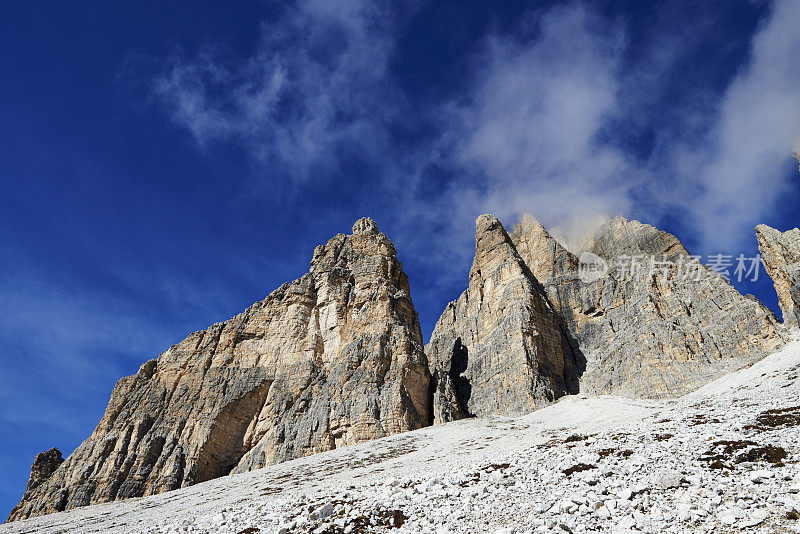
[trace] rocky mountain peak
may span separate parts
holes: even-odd
[[[608,260],[622,256],[631,256],[646,255],[673,257],[680,255],[688,255],[688,252],[679,240],[673,235],[636,220],[629,220],[621,216],[616,216],[597,230],[593,237],[592,252]]]
[[[49,478],[52,474],[64,460],[59,449],[52,447],[52,448],[36,455],[31,470],[31,474],[26,489],[26,493],[34,489]]]
[[[555,277],[577,269],[577,258],[556,240],[537,219],[530,215],[525,215],[515,227],[512,233],[512,239],[517,250],[537,280],[543,283]]]
[[[797,327],[800,323],[800,229],[796,228],[783,232],[762,224],[756,227],[756,233],[759,249],[765,266],[770,277],[772,278],[782,312],[784,321],[788,326]]]
[[[482,215],[476,219],[475,254],[467,288],[455,302],[450,303],[437,323],[426,351],[432,370],[435,393],[433,402],[434,422],[443,422],[475,415],[524,413],[575,390],[577,384],[576,357],[562,331],[557,316],[539,289],[539,285],[520,257],[511,239],[498,219],[490,215]]]
[[[352,233],[355,235],[371,234],[375,234],[379,233],[378,226],[372,218],[368,217],[365,217],[360,219],[355,222],[352,228]]]
[[[356,222],[353,235],[339,234],[315,249],[310,271],[295,281],[285,284],[235,317],[195,333],[144,365],[136,375],[118,381],[103,417],[91,436],[57,467],[50,451],[35,461],[31,488],[10,515],[12,520],[124,498],[154,494],[371,439],[430,425],[429,389],[430,377],[418,317],[411,300],[408,281],[389,238],[379,232],[373,220],[365,218]]]
[[[534,218],[526,215],[509,235],[498,219],[486,213],[475,220],[475,253],[465,290],[442,313],[426,348],[406,277],[392,242],[369,217],[356,220],[350,235],[340,233],[315,248],[309,271],[234,317],[194,333],[116,384],[104,416],[92,434],[65,461],[55,448],[36,456],[26,492],[8,519],[14,520],[123,498],[145,496],[430,425],[473,416],[525,414],[570,393],[607,394],[652,398],[680,396],[732,370],[751,364],[785,343],[784,331],[773,314],[756,299],[743,296],[718,275],[686,280],[674,267],[623,276],[617,262],[626,256],[650,255],[670,259],[689,253],[675,236],[639,221],[616,217],[597,230],[589,247],[612,266],[597,278],[581,278],[577,259]],[[761,224],[757,229],[759,248],[776,287],[787,324],[797,326],[800,312],[800,228],[783,233]]]
[[[625,257],[642,256],[646,266],[648,256],[675,261],[688,252],[675,236],[646,224],[618,216],[601,227],[594,235],[590,251],[607,260],[613,268],[594,281],[584,281],[580,276],[575,258],[558,245],[541,226],[527,219],[514,229],[514,241],[524,260],[542,284],[546,296],[587,364],[580,378],[580,390],[589,393],[611,393],[644,397],[676,396],[700,386],[734,368],[754,362],[784,343],[775,316],[759,302],[741,295],[726,280],[708,273],[699,280],[683,276],[674,268],[651,271],[646,267],[635,273],[624,273]]]
[[[511,240],[505,229],[498,219],[488,214],[483,214],[476,219],[475,246],[475,253],[470,273],[470,278],[479,277],[492,272],[503,262],[511,260],[518,256]]]

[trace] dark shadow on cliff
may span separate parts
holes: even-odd
[[[568,394],[574,395],[579,393],[579,385],[580,379],[587,367],[587,359],[581,350],[577,339],[571,332],[566,323],[565,319],[557,310],[549,298],[545,289],[526,264],[521,262],[522,269],[525,274],[533,283],[548,305],[555,318],[559,328],[563,344],[569,347],[570,353],[567,357],[573,360],[565,362],[565,373],[563,377],[565,388]]]
[[[474,417],[474,414],[469,412],[468,406],[472,391],[472,387],[469,379],[462,374],[466,372],[468,361],[468,350],[459,337],[455,341],[448,374],[452,382],[455,391],[457,403],[467,417]]]

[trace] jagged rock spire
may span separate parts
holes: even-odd
[[[476,415],[525,413],[575,390],[577,377],[575,355],[562,332],[558,318],[539,289],[538,283],[520,257],[512,241],[497,218],[482,214],[476,221],[476,248],[467,288],[457,301],[450,303],[437,323],[426,350],[434,376],[434,422],[441,422]]]
[[[759,249],[765,266],[774,284],[785,325],[794,328],[800,327],[800,229],[796,228],[783,232],[762,224],[756,227],[756,233]]]
[[[580,379],[580,391],[591,394],[609,393],[641,397],[670,397],[690,391],[731,370],[755,361],[785,343],[773,313],[758,301],[741,295],[726,281],[703,270],[701,280],[680,276],[676,267],[650,272],[647,265],[650,258],[676,264],[689,262],[688,252],[675,236],[646,224],[619,216],[600,227],[588,244],[588,250],[616,266],[598,280],[585,282],[579,275],[575,260],[532,218],[528,218],[515,228],[514,240],[528,265],[540,275],[545,293],[586,361],[586,368]],[[623,276],[622,257],[639,256],[645,267],[634,276]]]
[[[511,237],[517,250],[538,281],[543,283],[566,272],[577,269],[577,258],[563,247],[545,228],[540,222],[530,215],[525,215],[514,228]]]

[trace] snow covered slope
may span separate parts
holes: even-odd
[[[93,506],[3,525],[0,532],[217,532],[243,534],[282,532],[540,532],[629,531],[662,532],[800,531],[800,520],[791,519],[800,508],[800,409],[800,341],[796,341],[751,367],[735,372],[677,400],[645,401],[611,397],[588,398],[573,396],[523,417],[463,420],[343,448],[243,474],[232,475],[160,495]]]

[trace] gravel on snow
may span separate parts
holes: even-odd
[[[800,386],[800,340],[748,368],[722,378],[677,400],[651,401],[617,398],[572,396],[523,417],[496,417],[459,421],[368,442],[154,496],[102,504],[3,525],[0,532],[35,532],[260,533],[461,532],[519,534],[530,532],[800,532]]]

